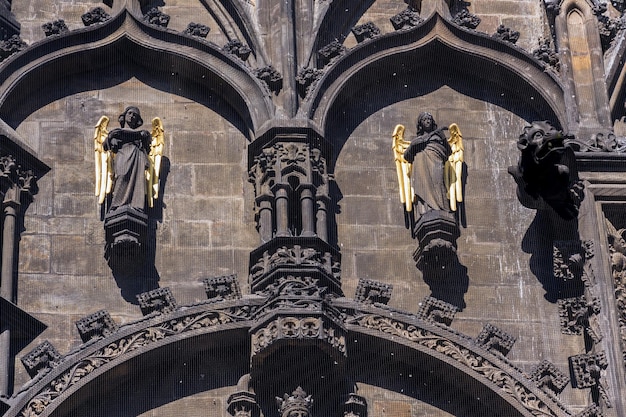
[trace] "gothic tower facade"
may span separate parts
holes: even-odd
[[[410,0],[0,0],[0,378],[0,416],[239,416],[292,417],[395,416],[618,417],[626,415],[626,66],[626,4],[621,0]]]

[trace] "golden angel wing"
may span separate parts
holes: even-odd
[[[164,143],[164,131],[162,122],[160,118],[156,117],[152,120],[151,144],[148,157],[149,161],[149,166],[146,171],[147,189],[146,189],[149,207],[153,207],[155,201],[159,196],[159,182],[161,165],[161,161],[163,153]]]
[[[107,196],[111,191],[113,182],[112,155],[110,151],[104,149],[104,143],[107,139],[108,133],[107,127],[110,119],[106,116],[102,116],[95,127],[94,138],[95,174],[95,194],[98,198],[98,203],[102,204]]]
[[[444,167],[444,177],[451,210],[456,212],[457,208],[457,203],[463,201],[463,194],[462,173],[464,158],[464,149],[462,139],[462,134],[459,127],[456,123],[452,123],[449,127],[450,136],[448,140],[451,149],[451,153]]]
[[[394,129],[392,136],[393,140],[392,148],[394,153],[394,158],[396,165],[400,197],[401,202],[404,206],[407,212],[411,212],[413,207],[413,199],[414,193],[410,179],[412,164],[406,161],[403,155],[410,144],[410,142],[404,140],[404,135],[405,127],[399,123]]]

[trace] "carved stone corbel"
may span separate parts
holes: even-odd
[[[355,295],[355,301],[368,304],[375,303],[387,304],[389,302],[393,288],[393,285],[367,279],[359,279]]]
[[[514,337],[495,326],[490,324],[486,324],[476,340],[476,343],[481,346],[490,351],[498,353],[504,356],[506,356],[513,346],[516,340]]]
[[[446,326],[450,326],[453,320],[455,315],[458,311],[457,307],[442,300],[429,296],[424,298],[420,304],[420,307],[416,315],[423,320],[425,320],[441,324]]]
[[[101,310],[82,318],[76,322],[76,326],[79,332],[81,339],[85,343],[91,340],[103,338],[117,331],[118,327],[106,310]]]
[[[167,286],[162,288],[159,288],[143,293],[137,295],[137,299],[143,315],[145,316],[152,313],[157,312],[160,314],[168,313],[176,309],[177,305],[171,291]]]
[[[46,371],[56,366],[60,360],[61,356],[56,349],[50,342],[46,340],[37,346],[26,355],[21,360],[29,375],[32,378],[38,374]]]
[[[570,381],[569,377],[558,369],[554,364],[544,359],[538,366],[534,368],[530,376],[532,380],[536,381],[537,386],[546,392],[556,396],[561,393]]]
[[[211,301],[218,301],[238,299],[242,296],[236,274],[223,276],[210,277],[203,280],[207,299]]]

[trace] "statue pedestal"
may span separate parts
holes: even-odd
[[[144,264],[146,252],[146,239],[148,222],[148,218],[147,214],[130,207],[121,207],[106,214],[104,222],[104,226],[106,235],[105,258],[112,269],[132,269]]]
[[[453,213],[439,210],[431,210],[422,215],[415,225],[414,230],[414,235],[418,241],[418,246],[413,255],[415,261],[418,269],[422,270],[435,268],[438,269],[443,268],[447,265],[457,261],[456,252],[457,247],[456,240],[460,235],[459,227]]]

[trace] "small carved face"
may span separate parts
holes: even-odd
[[[431,131],[434,123],[434,121],[431,115],[426,115],[421,119],[420,123],[424,131],[428,132]]]
[[[131,128],[134,129],[141,125],[141,117],[139,113],[138,109],[130,107],[125,113],[125,116],[124,116],[126,124]]]

